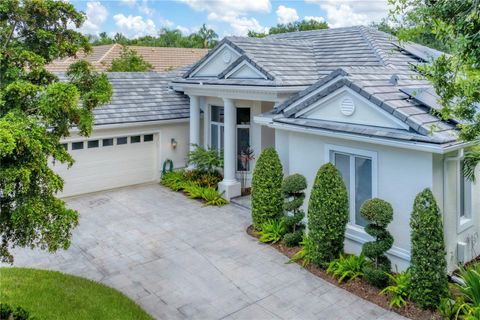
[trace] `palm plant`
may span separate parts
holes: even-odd
[[[345,256],[341,254],[339,258],[330,262],[326,272],[330,273],[341,282],[345,280],[350,281],[356,278],[364,275],[364,269],[368,264],[368,262],[363,254],[359,256],[351,255]]]
[[[380,293],[385,295],[386,293],[390,294],[390,305],[389,303],[390,308],[393,306],[399,307],[399,308],[407,304],[407,300],[410,296],[409,288],[410,278],[410,274],[407,272],[403,272],[395,275],[390,275],[392,274],[386,273],[388,277],[392,284],[384,288]]]
[[[480,319],[480,263],[477,263],[472,266],[468,268],[460,268],[460,277],[464,284],[457,286],[465,302],[462,304],[457,313],[457,318],[461,311],[465,315],[464,318],[468,320],[472,319]]]
[[[299,260],[302,260],[302,264],[300,264],[304,267],[311,263],[312,261],[312,257],[314,250],[314,244],[312,240],[307,236],[309,235],[304,234],[301,242],[300,243],[301,249],[294,255],[292,257],[287,263],[290,263],[295,262]]]

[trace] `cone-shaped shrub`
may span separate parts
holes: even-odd
[[[251,196],[252,212],[252,219],[254,227],[259,230],[262,224],[270,220],[276,220],[281,218],[283,214],[282,206],[283,206],[282,184],[283,176],[283,169],[277,153],[274,148],[266,148],[261,153],[257,161],[253,172]]]
[[[391,271],[391,262],[385,254],[393,245],[393,238],[386,228],[393,218],[393,207],[387,202],[378,198],[374,198],[364,202],[361,207],[360,212],[363,217],[370,222],[365,228],[365,231],[375,239],[375,241],[367,242],[363,245],[362,253],[374,263],[364,268],[364,277],[372,284],[378,287],[384,287],[388,282],[389,278],[387,272]]]
[[[304,191],[307,187],[307,182],[305,177],[300,174],[294,174],[285,178],[282,185],[282,188],[285,199],[283,206],[285,214],[285,224],[287,232],[283,238],[285,245],[291,247],[297,245],[301,242],[305,226],[303,222],[303,219],[305,215],[304,211],[300,209],[303,204],[305,197]]]
[[[415,200],[410,221],[412,249],[411,256],[411,299],[425,309],[434,309],[439,305],[441,298],[446,296],[448,289],[446,264],[446,254],[444,241],[443,226],[439,208],[433,195],[429,189],[426,189],[418,194]]]
[[[338,258],[343,251],[344,245],[344,237],[349,215],[349,211],[348,196],[346,188],[340,173],[333,164],[327,163],[320,168],[313,185],[310,197],[308,211],[308,221],[309,237],[312,241],[314,245],[314,251],[312,255],[312,259],[315,264],[325,267],[333,260]]]

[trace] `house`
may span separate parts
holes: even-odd
[[[153,71],[170,71],[196,62],[208,53],[208,49],[190,48],[158,47],[136,46],[127,46],[128,48],[137,52],[142,58],[153,66]],[[120,44],[111,44],[109,45],[92,46],[92,52],[87,55],[82,51],[78,53],[76,57],[69,57],[55,60],[45,67],[51,72],[65,72],[71,64],[81,59],[84,59],[91,63],[97,71],[106,71],[110,66],[113,59],[121,57],[122,47]]]
[[[53,168],[64,178],[65,184],[61,197],[71,196],[154,181],[159,181],[163,163],[168,159],[172,160],[175,168],[184,168],[189,144],[188,138],[189,126],[189,102],[186,96],[169,88],[169,82],[184,73],[186,69],[179,69],[172,72],[141,72],[107,73],[113,93],[110,103],[94,110],[95,122],[91,136],[87,138],[79,135],[74,128],[71,135],[62,141],[76,162],[70,169],[64,164],[55,163]]]
[[[449,270],[453,269],[458,261],[468,261],[480,252],[480,185],[465,180],[461,173],[464,150],[472,144],[459,141],[455,121],[444,121],[432,114],[432,110],[439,108],[434,90],[429,82],[419,78],[414,66],[440,55],[437,51],[415,44],[401,44],[386,34],[363,26],[272,35],[264,38],[227,37],[180,78],[174,79],[171,84],[174,89],[190,97],[190,143],[200,143],[203,138],[207,145],[224,149],[224,179],[219,186],[228,199],[241,195],[238,171],[243,169],[238,157],[243,148],[250,145],[258,154],[264,147],[274,146],[278,152],[286,174],[299,173],[306,176],[310,189],[319,167],[328,161],[334,163],[341,172],[349,192],[350,204],[350,219],[346,234],[346,251],[359,253],[364,242],[372,240],[363,228],[366,223],[359,214],[360,205],[369,198],[379,197],[391,203],[394,209],[394,220],[388,228],[396,240],[388,254],[399,270],[406,269],[410,259],[410,234],[409,221],[415,196],[425,188],[431,188],[443,213]]]

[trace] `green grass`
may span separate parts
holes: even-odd
[[[23,268],[0,268],[0,302],[7,303],[13,306],[21,306],[37,319],[47,319],[52,320],[56,319],[69,320],[95,319],[110,320],[133,319],[137,320],[148,319],[153,319],[135,303],[118,291],[93,281],[78,277],[57,272]]]

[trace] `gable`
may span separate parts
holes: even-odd
[[[237,51],[227,44],[224,44],[215,50],[215,52],[209,57],[199,66],[191,73],[190,77],[216,77],[224,70],[236,60],[240,55]]]
[[[225,79],[267,79],[266,75],[265,75],[260,71],[257,69],[247,61],[242,61],[239,65],[234,68],[229,72],[225,75]]]
[[[296,113],[294,117],[299,117],[318,120],[322,120],[339,122],[372,126],[408,130],[409,126],[354,91],[346,87],[342,87],[329,95],[313,103],[308,107]]]

